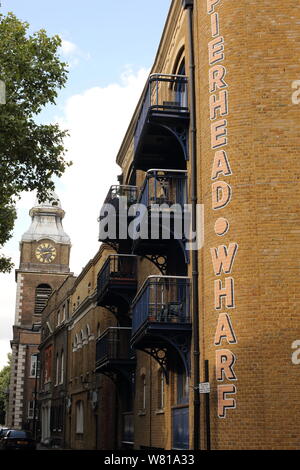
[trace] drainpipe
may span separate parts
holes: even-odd
[[[197,165],[196,142],[196,116],[195,109],[196,105],[195,94],[195,59],[194,50],[193,27],[193,14],[194,0],[182,0],[182,7],[187,10],[188,30],[189,64],[189,85],[190,107],[190,135],[191,133],[190,146],[191,178],[192,232],[196,234],[197,226]],[[192,310],[193,332],[193,368],[194,372],[193,393],[193,410],[194,414],[193,429],[194,450],[200,450],[200,401],[199,391],[200,373],[200,367],[199,363],[200,359],[199,326],[199,315],[198,270],[198,250],[192,250]]]

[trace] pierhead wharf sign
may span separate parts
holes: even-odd
[[[219,8],[223,0],[207,0],[207,12],[209,16],[211,28],[211,39],[208,43],[209,81],[210,146],[213,152],[211,177],[212,201],[212,208],[215,217],[214,230],[215,235],[219,238],[229,234],[230,223],[226,216],[226,208],[230,205],[233,196],[231,186],[229,182],[232,172],[227,147],[229,141],[228,128],[229,102],[229,86],[226,79],[225,50],[225,39],[221,33],[221,12]],[[210,248],[213,272],[216,277],[214,281],[214,309],[218,316],[214,340],[214,344],[217,348],[215,352],[215,363],[217,387],[217,413],[219,418],[226,418],[226,411],[236,408],[237,380],[234,367],[237,357],[231,349],[237,342],[237,337],[234,330],[233,313],[236,306],[234,277],[231,276],[238,249],[238,243],[231,241],[228,245],[222,244]],[[221,275],[226,276],[221,279]]]

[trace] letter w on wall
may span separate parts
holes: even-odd
[[[231,272],[235,257],[238,247],[238,243],[230,243],[228,248],[224,245],[220,245],[219,247],[215,247],[210,249],[212,258],[213,267],[215,275],[220,275],[222,270],[225,274],[229,274]]]

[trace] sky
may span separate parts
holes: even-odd
[[[66,214],[63,223],[64,229],[70,237],[72,242],[70,269],[76,276],[99,249],[97,219],[104,199],[111,185],[117,183],[117,176],[122,170],[115,164],[115,159],[154,60],[170,5],[172,0],[87,0],[83,1],[75,0],[2,0],[0,10],[3,15],[11,10],[20,20],[29,22],[29,34],[44,28],[49,36],[57,34],[62,38],[61,59],[69,64],[69,79],[64,89],[60,90],[56,105],[47,106],[37,120],[44,123],[59,123],[62,129],[69,129],[69,137],[65,139],[66,157],[74,163],[59,180],[55,180],[56,190]],[[16,290],[14,270],[11,274],[0,274],[0,370],[7,362],[7,353],[11,352],[12,326],[14,321]],[[11,257],[17,269],[19,264],[19,242],[24,232],[29,228],[31,220],[29,212],[35,201],[35,193],[25,193],[16,207],[18,215],[13,237],[0,251]]]

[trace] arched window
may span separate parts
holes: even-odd
[[[172,70],[172,74],[183,75],[185,75],[185,58],[184,53],[185,55],[185,51],[184,44],[179,50],[176,56]]]
[[[52,289],[50,285],[46,284],[41,284],[36,287],[35,296],[35,306],[34,313],[37,314],[41,314],[41,313],[46,305],[49,298],[52,292]]]

